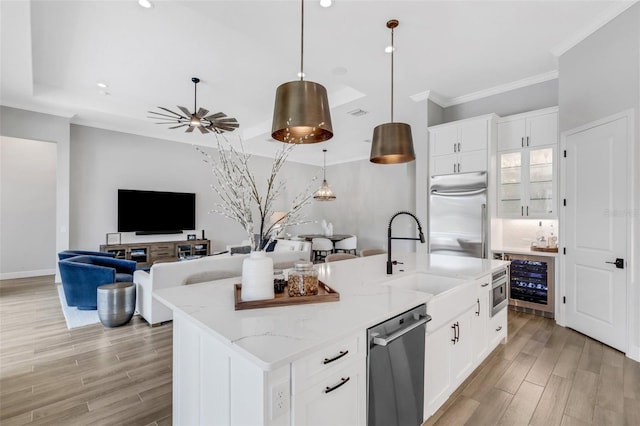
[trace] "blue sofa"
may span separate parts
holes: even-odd
[[[97,286],[119,282],[133,282],[133,274],[136,269],[136,261],[117,259],[111,257],[99,256],[81,255],[62,260],[58,262],[64,292],[68,305],[76,307],[81,310],[97,310]]]
[[[66,250],[58,253],[59,260],[64,260],[73,257],[81,255],[86,255],[99,256],[115,258],[115,253],[100,252],[81,250]]]

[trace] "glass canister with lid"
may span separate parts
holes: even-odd
[[[313,295],[318,295],[318,272],[313,267],[312,262],[302,261],[294,263],[294,269],[289,272],[288,281],[288,293],[290,297]]]

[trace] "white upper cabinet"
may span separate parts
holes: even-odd
[[[501,118],[498,122],[497,127],[497,131],[498,151],[513,150],[530,147],[549,145],[557,145],[558,141],[558,117],[557,108],[555,107],[529,113]]]
[[[482,171],[487,171],[488,150],[492,124],[496,115],[490,115],[443,124],[429,128],[430,149],[430,164],[429,175],[436,175]]]
[[[497,123],[498,156],[497,160],[498,174],[498,189],[497,194],[498,216],[508,218],[550,218],[557,217],[557,165],[558,121],[557,107],[503,118]]]

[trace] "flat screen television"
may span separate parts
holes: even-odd
[[[180,233],[185,230],[196,230],[196,206],[195,193],[187,193],[152,191],[118,189],[118,232],[136,232],[136,234],[161,234]]]

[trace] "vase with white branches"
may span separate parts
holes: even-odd
[[[283,144],[278,150],[273,161],[270,174],[262,186],[249,166],[251,155],[245,152],[242,140],[239,141],[239,150],[224,135],[215,133],[218,159],[198,147],[195,148],[203,154],[205,162],[210,165],[215,180],[211,187],[220,199],[211,211],[238,222],[245,231],[254,251],[262,250],[274,235],[274,231],[286,226],[303,224],[308,222],[303,215],[303,209],[311,202],[313,193],[312,186],[316,178],[314,177],[305,189],[293,197],[286,214],[278,214],[279,219],[272,223],[271,218],[274,213],[275,203],[282,195],[285,189],[285,181],[278,176],[289,155],[296,145],[292,144]],[[259,238],[253,238],[256,233]]]
[[[215,134],[216,138],[218,154],[217,158],[196,147],[204,156],[204,161],[210,165],[215,180],[211,187],[218,196],[220,200],[211,211],[238,222],[244,229],[252,246],[252,253],[243,261],[241,297],[243,301],[270,299],[274,298],[273,274],[273,259],[265,255],[263,250],[276,233],[286,225],[295,225],[307,222],[302,215],[304,207],[309,204],[312,198],[312,186],[315,176],[305,190],[294,196],[287,212],[274,212],[274,203],[284,193],[285,181],[278,176],[289,154],[294,148],[295,144],[284,144],[278,149],[271,167],[271,171],[262,186],[249,166],[250,155],[245,153],[241,139],[237,150],[223,134]]]

